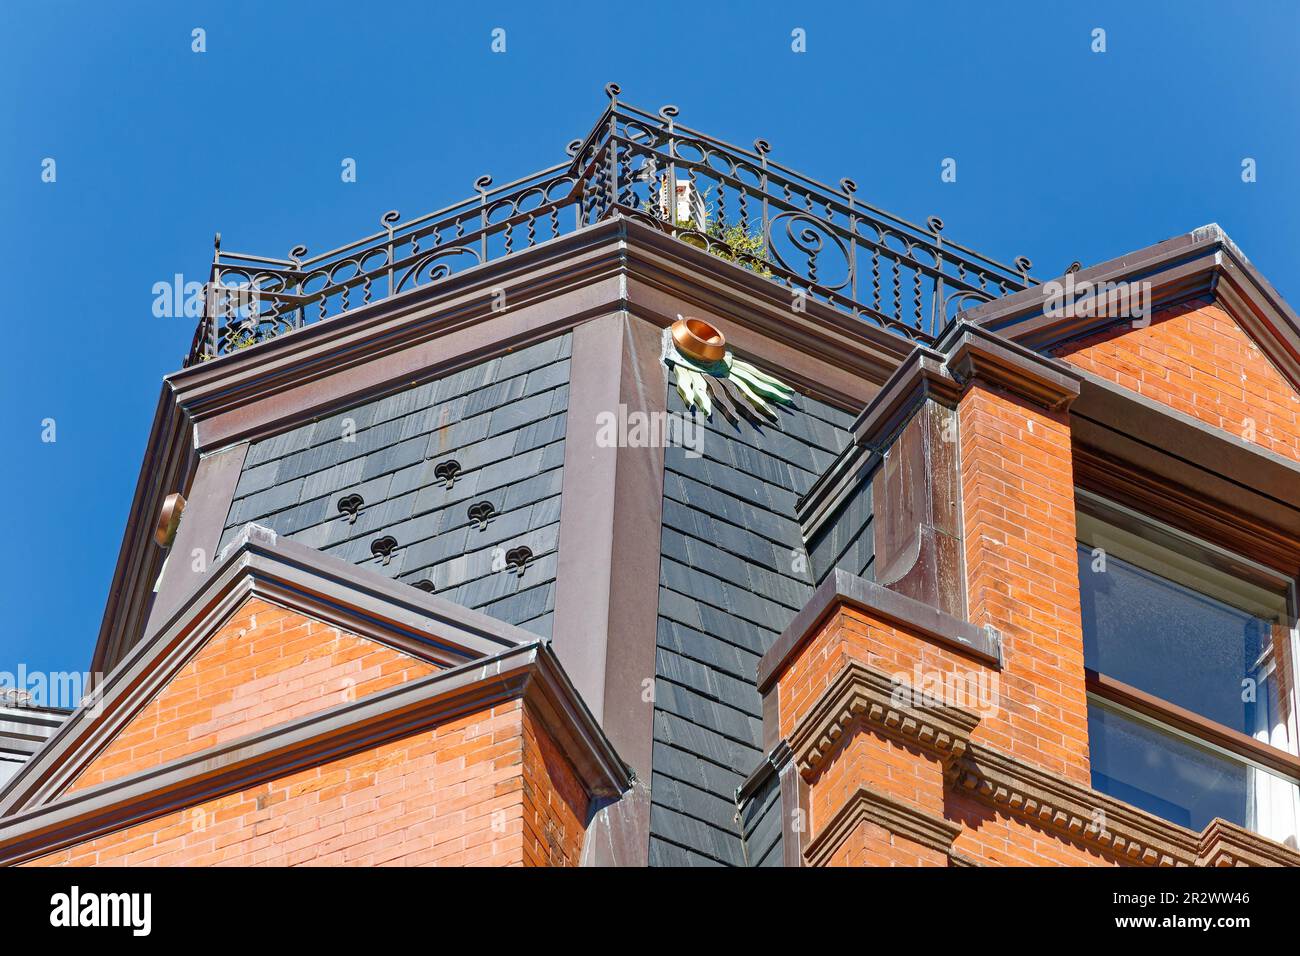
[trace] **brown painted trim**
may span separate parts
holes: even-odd
[[[250,525],[231,543],[203,581],[166,624],[135,647],[99,688],[96,696],[68,719],[41,752],[0,789],[0,817],[54,799],[190,658],[194,651],[251,597],[257,597],[368,638],[438,666],[452,667],[536,640],[534,635],[401,583]]]
[[[1138,511],[1152,518],[1207,540],[1291,577],[1300,573],[1300,519],[1293,517],[1291,509],[1268,508],[1269,502],[1240,488],[1207,485],[1195,471],[1185,464],[1181,471],[1167,466],[1172,459],[1149,456],[1141,445],[1107,439],[1107,451],[1075,441],[1073,447],[1073,468],[1075,485]],[[1165,463],[1160,474],[1131,463],[1138,456],[1152,457],[1151,465]],[[1224,503],[1221,497],[1206,493],[1210,487],[1253,511],[1245,511]],[[1079,434],[1094,440],[1108,438],[1079,428]]]
[[[805,850],[811,835],[808,831],[811,814],[811,794],[808,782],[799,771],[793,759],[787,757],[780,769],[781,804],[783,813],[782,827],[783,853],[783,864],[787,867],[803,867],[806,859]]]
[[[874,542],[873,577],[876,583],[963,620],[967,613],[958,443],[956,439],[957,418],[955,412],[928,398],[899,433],[872,478],[873,519],[870,526]]]
[[[606,704],[602,725],[625,758],[649,784],[653,749],[653,696],[646,693],[648,680],[652,688],[656,670],[665,448],[618,448],[615,461],[610,581],[604,679]],[[666,367],[661,359],[661,330],[647,321],[628,316],[622,323],[621,368],[619,374],[619,399],[629,410],[654,415],[666,412],[668,385]]]
[[[189,487],[200,460],[192,442],[188,423],[171,400],[168,388],[163,385],[129,513],[90,667],[91,675],[101,675],[110,671],[121,657],[125,646],[144,629],[153,600],[153,586],[159,575],[166,554],[153,543],[153,526],[166,495]]]
[[[1216,223],[1078,272],[1074,280],[1096,283],[1146,281],[1152,286],[1153,312],[1194,298],[1211,297],[1220,302],[1260,345],[1270,360],[1295,387],[1300,388],[1300,317]],[[958,315],[958,319],[984,326],[1034,349],[1048,351],[1069,340],[1088,335],[1114,323],[1114,319],[1053,317],[1043,315],[1049,292],[1045,283],[982,305]]]
[[[920,702],[910,685],[878,669],[857,661],[849,661],[792,729],[789,742],[798,771],[809,781],[851,735],[845,731],[864,723],[873,731],[929,751],[946,763],[961,757],[969,745],[971,734],[980,720],[979,715],[963,708],[941,703]]]
[[[547,646],[537,642],[503,651],[495,656],[423,678],[103,784],[6,818],[0,828],[0,865],[21,862],[146,820],[418,733],[460,716],[522,696],[552,734],[592,795],[614,796],[631,783],[625,767],[581,703]]]
[[[1177,451],[1177,457],[1236,484],[1295,508],[1300,508],[1300,463],[1100,377],[1080,369],[1081,395],[1071,408],[1072,414],[1122,434],[1138,442]]]
[[[1213,289],[1215,258],[1227,238],[1216,225],[1211,225],[1081,270],[1075,274],[1075,283],[1086,281],[1095,284],[1146,280],[1152,283],[1153,308],[1164,308],[1190,297],[1206,294]],[[1064,341],[1086,335],[1114,322],[1114,318],[1090,317],[1045,316],[1043,311],[1051,296],[1050,282],[1064,283],[1065,276],[1055,279],[959,313],[958,319],[990,328],[1037,350],[1047,350]]]
[[[949,328],[933,349],[917,348],[910,353],[860,415],[853,427],[854,440],[798,503],[798,516],[807,540],[833,515],[842,501],[928,401],[952,408],[975,380],[983,381],[1055,412],[1068,408],[1080,392],[1080,374],[1066,362],[1039,354],[996,333],[969,323],[959,323]]]
[[[604,720],[605,669],[610,611],[610,583],[613,573],[614,483],[620,449],[597,446],[596,414],[617,408],[620,395],[619,371],[622,362],[623,316],[616,312],[582,324],[573,332],[565,442],[556,581],[555,614],[552,630],[555,650],[596,717]]]
[[[192,483],[186,491],[189,500],[160,578],[144,633],[151,633],[173,614],[178,606],[198,585],[209,566],[216,561],[219,543],[249,447],[246,442],[201,457]],[[194,550],[201,551],[201,570],[194,570]]]
[[[1000,640],[987,630],[837,568],[833,570],[760,661],[757,674],[757,683],[760,693],[767,693],[785,669],[835,610],[842,606],[852,607],[900,625],[922,639],[933,641],[947,648],[958,651],[994,668],[1001,668]]]
[[[947,356],[946,364],[949,371],[964,387],[970,380],[980,379],[1053,411],[1066,409],[1079,394],[1079,374],[1066,362],[1041,355],[1009,339],[979,326],[961,321],[950,328],[935,346]]]
[[[827,866],[831,858],[862,822],[872,823],[899,837],[945,855],[951,851],[953,843],[963,830],[962,825],[922,810],[862,784],[847,800],[804,850],[808,866],[819,867]]]
[[[1128,708],[1262,764],[1293,779],[1300,780],[1300,758],[1274,747],[1264,744],[1245,734],[1088,668],[1085,672],[1086,687],[1088,691],[1104,699]]]

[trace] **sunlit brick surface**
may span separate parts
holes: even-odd
[[[1076,366],[1287,458],[1300,461],[1300,396],[1249,337],[1219,305],[1194,303],[1157,314],[1148,328],[1121,327],[1072,343],[1056,353]]]
[[[353,700],[433,672],[438,668],[394,650],[256,599],[250,599],[199,651],[72,784],[71,793]]]
[[[520,701],[454,720],[436,729],[152,820],[41,858],[34,865],[445,865],[576,865],[581,852],[586,796],[567,761]]]

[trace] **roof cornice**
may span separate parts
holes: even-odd
[[[1187,233],[1074,273],[1074,282],[1091,284],[1150,282],[1152,311],[1193,299],[1213,296],[1251,333],[1278,368],[1300,388],[1300,318],[1217,224],[1210,224]],[[1044,314],[1065,276],[963,311],[957,318],[999,333],[1036,351],[1045,351],[1116,323],[1113,317]]]
[[[783,371],[783,378],[829,400],[854,407],[865,403],[912,348],[905,340],[810,298],[798,312],[787,288],[640,223],[615,217],[412,290],[174,373],[165,379],[95,651],[92,671],[103,671],[143,629],[164,553],[152,543],[152,527],[166,494],[187,490],[201,455],[271,434],[415,383],[446,375],[488,358],[560,333],[600,315],[626,311],[666,327],[686,301],[719,318],[735,348]],[[508,292],[507,309],[493,309],[502,288]]]

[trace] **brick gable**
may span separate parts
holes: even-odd
[[[353,700],[435,671],[436,667],[366,638],[360,637],[252,597],[207,641],[154,698],[123,729],[68,788],[71,793]]]
[[[1149,327],[1111,329],[1062,346],[1055,353],[1077,367],[1287,458],[1300,462],[1300,395],[1253,341],[1220,305],[1199,301],[1157,314]]]

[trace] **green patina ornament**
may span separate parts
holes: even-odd
[[[735,425],[742,416],[754,424],[760,423],[751,413],[755,412],[771,423],[779,421],[772,405],[793,406],[795,392],[791,387],[747,362],[736,358],[730,350],[726,350],[721,361],[705,362],[684,355],[668,336],[665,348],[665,361],[673,371],[676,388],[689,410],[699,409],[709,418],[715,408]]]

